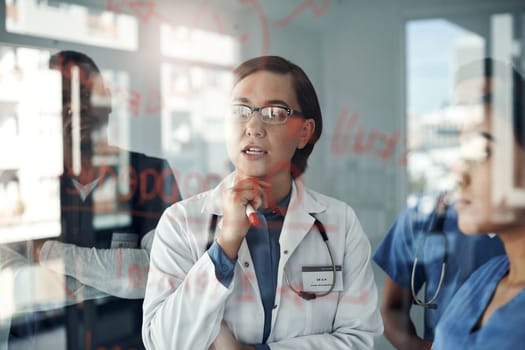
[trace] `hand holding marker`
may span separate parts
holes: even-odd
[[[259,219],[257,215],[255,210],[252,205],[248,203],[246,206],[246,216],[247,216],[249,221],[252,226],[257,226],[259,223]]]

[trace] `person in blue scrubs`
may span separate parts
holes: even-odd
[[[453,206],[445,202],[440,224],[437,209],[439,196],[429,194],[419,198],[416,204],[403,210],[388,231],[374,253],[373,260],[386,273],[381,310],[385,328],[385,337],[398,349],[427,349],[431,346],[436,325],[455,292],[474,270],[494,256],[504,254],[503,246],[498,238],[489,235],[467,236],[461,233],[457,225],[457,214]],[[415,304],[411,284],[412,273],[414,277],[414,290],[416,294],[424,287],[422,301],[428,302],[435,296],[433,302],[425,306],[424,315],[424,334],[422,338],[417,335],[415,326],[410,317],[410,308]],[[445,253],[448,257],[441,286],[438,290]],[[416,257],[417,263],[414,272],[413,268]]]
[[[465,119],[461,137],[462,160],[456,169],[458,180],[457,198],[455,204],[458,214],[459,227],[465,234],[472,235],[478,232],[493,232],[501,237],[507,255],[494,258],[474,272],[457,292],[437,326],[433,349],[521,349],[525,343],[525,333],[522,328],[525,323],[525,202],[522,194],[525,186],[525,117],[522,104],[523,90],[523,79],[516,71],[506,64],[489,59],[460,68],[459,99],[464,105],[478,103],[478,107]],[[512,101],[512,107],[503,101]],[[485,73],[482,77],[479,72]]]

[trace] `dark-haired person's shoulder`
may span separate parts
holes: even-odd
[[[141,152],[126,150],[122,150],[129,153],[131,158],[132,157],[133,157],[140,161],[148,162],[148,161],[153,163],[156,162],[161,162],[168,161],[164,158],[163,158],[146,154]]]

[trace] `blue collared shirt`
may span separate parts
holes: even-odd
[[[249,230],[246,236],[247,243],[253,262],[264,310],[265,318],[264,323],[263,338],[260,344],[255,345],[256,349],[270,349],[266,343],[270,332],[272,317],[272,311],[275,299],[280,251],[279,239],[284,219],[284,216],[278,212],[273,211],[264,214],[257,212],[260,224],[256,227],[252,226]],[[233,278],[234,269],[236,260],[230,260],[218,244],[214,242],[208,251],[208,253],[215,266],[216,275],[223,285],[228,286]],[[290,198],[290,193],[279,205],[279,209],[287,208]]]

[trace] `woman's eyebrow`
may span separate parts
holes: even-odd
[[[250,101],[247,98],[243,97],[236,97],[232,99],[232,102],[247,103]]]
[[[285,101],[276,99],[274,100],[270,100],[266,101],[265,105],[283,105],[287,107],[290,106]]]
[[[484,131],[479,132],[479,134],[484,138],[490,141],[494,141],[494,137],[489,133]]]
[[[263,106],[279,105],[289,107],[288,103],[285,102],[285,101],[278,99],[271,99],[273,100],[268,100],[264,102]],[[232,102],[237,103],[246,103],[246,104],[250,102],[250,100],[244,97],[236,97],[232,99]]]

